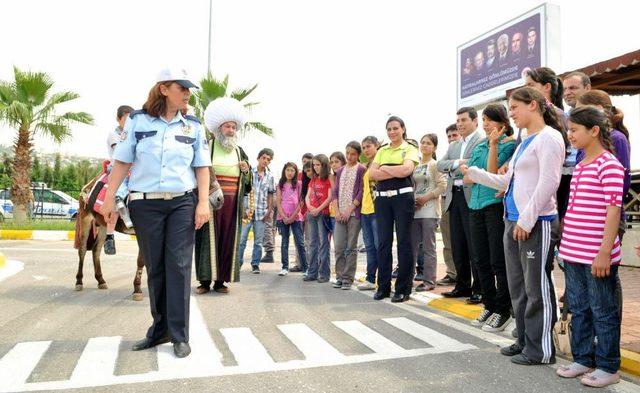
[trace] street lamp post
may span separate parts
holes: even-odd
[[[209,16],[208,37],[208,64],[207,69],[209,75],[211,72],[211,47],[212,41],[211,43],[212,33],[212,1],[214,0],[209,0]]]

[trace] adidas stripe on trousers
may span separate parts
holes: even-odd
[[[557,311],[555,290],[551,275],[554,258],[554,249],[559,240],[559,223],[557,219],[553,221],[537,221],[526,241],[518,242],[513,239],[513,232],[517,222],[505,220],[504,244],[507,276],[512,304],[514,310],[518,335],[518,344],[523,349],[523,353],[530,361],[547,363],[556,356],[552,335],[553,327],[557,319]]]

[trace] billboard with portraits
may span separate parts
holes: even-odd
[[[548,5],[544,4],[481,36],[457,47],[458,74],[458,86],[457,95],[458,107],[465,106],[475,106],[504,97],[506,90],[522,85],[523,74],[528,69],[549,65],[549,34]]]

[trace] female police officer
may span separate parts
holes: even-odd
[[[391,302],[403,302],[408,300],[411,292],[415,261],[413,259],[411,241],[411,225],[414,213],[414,193],[412,176],[415,166],[419,162],[418,151],[413,145],[407,142],[406,129],[403,120],[393,115],[387,121],[386,128],[390,143],[379,149],[370,168],[370,178],[377,181],[374,204],[375,208],[379,242],[378,255],[378,289],[374,297],[376,301],[390,296],[391,284],[393,231],[395,226],[397,238],[398,274],[395,285],[395,292]]]
[[[102,211],[108,220],[113,213],[115,192],[131,168],[129,204],[130,214],[136,230],[138,244],[144,256],[148,277],[148,285],[151,311],[153,322],[144,339],[133,345],[133,350],[144,350],[169,341],[173,342],[174,352],[177,357],[187,357],[191,351],[189,344],[189,309],[192,256],[195,230],[209,220],[208,194],[209,190],[209,169],[211,165],[205,133],[197,118],[186,114],[190,93],[189,88],[196,87],[189,79],[185,71],[164,69],[158,76],[157,83],[151,90],[142,110],[132,112],[126,123],[122,139],[114,153],[115,162]]]

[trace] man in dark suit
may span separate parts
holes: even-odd
[[[444,211],[449,211],[452,252],[457,274],[457,282],[454,290],[442,294],[446,297],[469,297],[468,303],[476,304],[481,302],[479,279],[476,271],[475,254],[472,250],[469,225],[469,210],[468,206],[471,196],[471,186],[464,184],[462,180],[463,176],[459,169],[460,165],[466,164],[473,150],[483,137],[477,129],[478,125],[477,111],[471,107],[464,107],[458,110],[456,125],[462,138],[450,145],[446,154],[437,164],[437,168],[441,172],[448,174],[448,179]],[[471,280],[473,270],[473,288]]]

